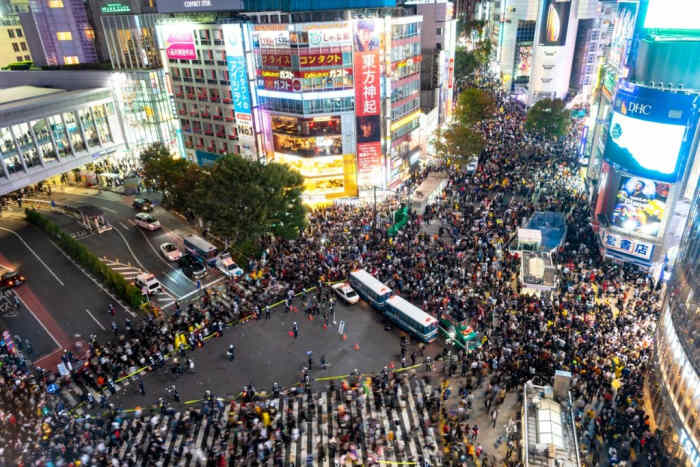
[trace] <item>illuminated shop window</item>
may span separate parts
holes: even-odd
[[[72,34],[69,30],[65,32],[57,32],[56,35],[58,40],[61,41],[68,41],[72,40]]]
[[[64,63],[67,64],[79,64],[79,58],[76,56],[64,56]]]
[[[49,8],[63,8],[64,6],[63,1],[61,0],[49,0],[48,4]]]

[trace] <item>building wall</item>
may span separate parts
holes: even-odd
[[[11,21],[10,24],[0,24],[0,68],[12,63],[22,61],[31,60],[31,54],[30,49],[26,40],[22,26],[19,22]]]
[[[84,63],[93,63],[97,61],[97,55],[95,47],[95,30],[88,20],[87,11],[84,4],[79,0],[38,0],[32,3],[31,11],[19,15],[27,36],[28,41],[37,65],[60,65]]]

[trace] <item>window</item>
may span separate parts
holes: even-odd
[[[16,31],[16,36],[19,38],[23,37],[23,33],[22,29],[18,28],[14,31]]]
[[[15,52],[19,52],[19,45],[16,43],[12,43],[13,51]]]
[[[442,28],[436,28],[436,35],[440,36],[442,33]]]
[[[20,43],[21,50],[23,51],[27,51],[27,46],[25,42],[21,42],[23,43]]]
[[[93,29],[92,28],[88,28],[84,30],[85,37],[89,40],[92,41],[96,40],[95,39],[95,33]]]
[[[10,38],[14,38],[15,36],[15,34],[13,30],[9,29],[7,31]]]
[[[56,33],[58,41],[68,41],[72,40],[72,33],[69,31],[65,32],[58,32]]]
[[[61,0],[49,0],[48,4],[49,8],[63,8],[63,1]]]
[[[79,64],[79,58],[76,56],[65,56],[63,57],[64,61],[64,64],[72,65],[73,64]]]
[[[24,58],[25,61],[31,61],[31,56],[29,55],[25,55]]]
[[[18,62],[22,61],[22,56],[17,56],[16,58]]]

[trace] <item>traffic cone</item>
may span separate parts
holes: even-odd
[[[354,346],[354,350],[357,351],[359,351],[360,348],[358,343],[357,342]]]
[[[323,329],[327,329],[327,324],[324,323],[323,325]]]
[[[347,340],[347,335],[345,334],[343,334],[342,338],[344,341]]]
[[[388,366],[390,369],[394,369],[395,367],[394,363],[392,362],[394,361],[391,361]]]

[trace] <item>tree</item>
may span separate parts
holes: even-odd
[[[560,99],[553,99],[545,98],[535,103],[528,112],[526,122],[526,129],[531,132],[535,132],[542,133],[550,137],[558,137],[566,135],[571,123],[570,111],[565,108],[565,103]]]
[[[200,214],[209,224],[213,233],[232,241],[233,245],[255,243],[263,236],[270,233],[286,238],[294,238],[300,234],[305,224],[305,210],[302,204],[303,176],[283,165],[274,163],[264,165],[258,162],[248,160],[236,155],[227,155],[217,160],[202,182]]]
[[[457,123],[452,125],[446,130],[437,129],[435,133],[435,137],[432,143],[438,157],[442,159],[451,165],[464,166],[473,161],[483,149],[485,145],[485,139],[480,133],[466,126]]]
[[[478,69],[480,63],[473,52],[469,51],[464,47],[458,47],[455,51],[454,73],[457,80],[468,76]]]
[[[487,92],[478,88],[468,88],[460,93],[458,100],[455,117],[463,126],[470,126],[480,121],[491,117],[496,111],[496,103],[492,96]]]
[[[177,209],[183,212],[192,207],[194,198],[191,194],[201,179],[202,171],[198,166],[183,158],[174,158],[168,149],[160,143],[155,143],[142,152],[140,156],[144,172],[144,182],[147,186],[155,188],[163,193],[163,204]]]

